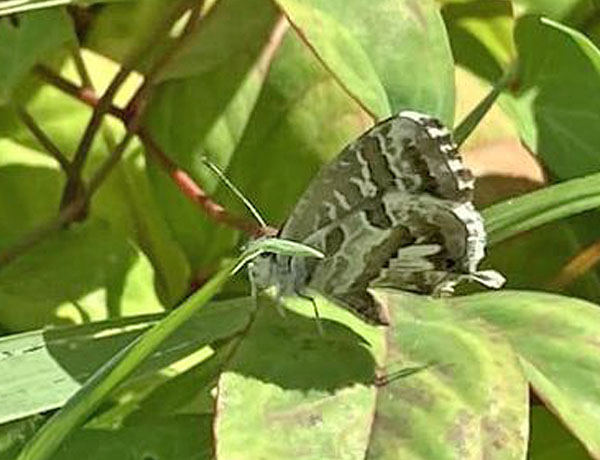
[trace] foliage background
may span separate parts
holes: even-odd
[[[247,326],[249,303],[238,298],[248,292],[243,276],[234,278],[221,297],[238,299],[233,314],[226,303],[217,324],[200,317],[138,371],[63,448],[56,458],[75,458],[96,444],[95,458],[209,458],[247,458],[249,445],[266,458],[281,458],[286,447],[312,445],[305,458],[393,457],[399,451],[417,458],[456,458],[450,448],[462,448],[461,458],[493,452],[501,458],[533,458],[586,458],[599,455],[598,419],[600,362],[594,357],[600,324],[594,303],[598,303],[597,190],[600,98],[599,10],[594,1],[444,1],[382,0],[378,2],[301,0],[124,1],[80,3],[10,15],[12,3],[0,6],[0,135],[0,330],[7,336],[2,349],[27,355],[28,347],[45,347],[47,357],[12,369],[15,380],[4,384],[2,458],[12,458],[46,417],[32,415],[59,407],[101,363],[160,316],[144,316],[171,310],[237,252],[244,233],[226,216],[248,214],[200,161],[206,153],[276,227],[281,224],[318,168],[372,123],[405,108],[431,113],[453,127],[501,80],[505,91],[463,147],[465,159],[479,177],[477,202],[482,206],[560,181],[570,188],[486,210],[492,246],[487,263],[507,275],[509,288],[560,293],[592,302],[532,293],[469,296],[450,302],[456,314],[434,305],[412,311],[422,300],[405,301],[386,293],[397,317],[392,339],[331,308],[326,338],[314,337],[315,330],[302,305],[284,322],[270,311]],[[447,387],[422,372],[404,386],[391,384],[389,392],[350,388],[349,382],[367,384],[378,364],[417,368],[450,348],[462,350],[450,359],[461,369]],[[310,388],[320,402],[333,392],[329,438],[301,417],[281,426],[297,434],[296,442],[265,436],[265,408],[274,400],[289,410],[304,406]],[[461,414],[476,414],[480,425],[496,403],[500,409],[494,423],[507,429],[492,435],[467,422],[450,437],[450,423]],[[401,427],[403,414],[410,414],[411,442],[394,444],[404,437],[381,423],[388,417]],[[414,404],[429,394],[452,402],[418,414]],[[228,211],[225,215],[200,198],[197,185]],[[387,397],[412,404],[372,409]],[[500,381],[508,381],[490,401],[484,392]],[[512,231],[494,240],[503,215]],[[346,409],[365,422],[346,427]],[[355,334],[364,338],[366,348],[341,345],[356,342]],[[539,395],[529,406],[526,383]],[[43,333],[39,328],[82,325]],[[325,358],[338,354],[341,370]],[[301,353],[313,366],[289,358]],[[273,375],[273,363],[290,366]],[[210,394],[219,375],[217,401]],[[284,348],[280,337],[297,337]],[[564,181],[589,175],[585,183]],[[99,98],[115,89],[114,100]],[[26,337],[9,335],[38,329]],[[14,398],[25,387],[27,398]],[[472,389],[481,399],[466,397]]]

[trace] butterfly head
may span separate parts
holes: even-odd
[[[302,283],[305,273],[303,262],[305,258],[323,258],[324,254],[320,251],[309,246],[289,240],[273,237],[265,237],[249,242],[248,247],[255,250],[257,254],[248,267],[250,281],[254,288],[264,289],[275,285],[278,293],[285,295],[294,293],[298,285]]]
[[[276,264],[276,254],[269,252],[261,252],[248,266],[248,273],[251,284],[259,290],[265,289],[275,284],[274,273],[274,268]]]

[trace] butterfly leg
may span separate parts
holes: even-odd
[[[282,293],[278,292],[274,300],[276,309],[280,316],[284,318],[286,317],[285,309],[284,309],[283,305],[284,305]]]
[[[462,276],[455,274],[448,274],[444,279],[440,280],[436,286],[434,287],[431,295],[435,298],[439,298],[450,297],[454,293],[454,289],[456,285],[461,280]]]
[[[309,300],[312,304],[315,316],[318,331],[320,336],[324,335],[324,331],[322,326],[320,317],[316,301],[313,297],[299,291],[295,293],[301,298],[307,300]]]
[[[251,261],[248,265],[248,278],[250,283],[251,297],[252,298],[255,310],[258,308],[258,292],[257,285],[253,270],[255,265]]]
[[[256,280],[254,276],[254,264],[255,263],[251,262],[248,265],[248,281],[250,281],[250,296],[254,301],[255,307],[258,299],[258,293],[256,287]]]

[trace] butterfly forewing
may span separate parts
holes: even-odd
[[[368,207],[368,201],[377,201],[386,190],[392,189],[414,194],[428,193],[446,199],[469,202],[472,198],[473,180],[469,171],[462,165],[448,130],[437,120],[415,112],[403,112],[380,122],[347,146],[333,162],[323,167],[301,197],[282,230],[281,236],[301,240],[323,227],[353,212],[358,208]]]

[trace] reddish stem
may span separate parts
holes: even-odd
[[[189,175],[186,171],[178,167],[158,146],[148,133],[144,129],[140,129],[138,135],[144,144],[145,148],[149,155],[171,178],[180,191],[191,201],[196,204],[208,215],[216,221],[220,222],[254,236],[274,235],[278,230],[271,227],[262,227],[256,222],[235,216],[231,214],[224,208],[220,205],[212,200],[204,191]]]

